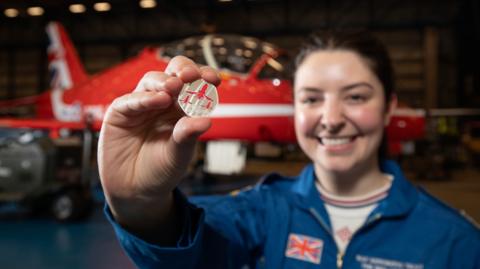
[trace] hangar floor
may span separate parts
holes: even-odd
[[[133,265],[123,253],[115,237],[112,229],[103,216],[101,203],[98,204],[91,218],[84,222],[68,224],[61,224],[49,219],[45,219],[22,217],[0,217],[0,263],[2,268],[17,268],[21,269],[40,268],[58,269],[63,268],[79,269],[87,268],[92,269],[99,268],[106,269],[121,268],[125,269],[134,268]],[[464,210],[476,220],[480,220],[480,170],[470,169],[463,169],[454,172],[452,179],[440,181],[415,180],[414,183],[424,187],[431,193],[457,208]],[[288,166],[283,163],[273,161],[258,160],[247,163],[248,179],[239,182],[235,181],[231,177],[222,183],[225,187],[216,191],[225,192],[254,182],[258,176],[271,171],[276,171],[290,175],[296,175],[302,168],[305,162],[289,162]]]
[[[3,218],[0,221],[0,268],[36,269],[62,269],[66,268],[75,269],[110,269],[119,268],[126,269],[135,268],[122,251],[115,237],[111,225],[105,220],[100,204],[95,210],[91,218],[87,221],[78,223],[64,224],[48,219],[36,219],[21,217],[15,217],[7,219]]]

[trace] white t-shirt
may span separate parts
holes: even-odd
[[[391,175],[385,175],[389,178],[389,182],[380,188],[376,189],[365,195],[353,197],[344,197],[331,194],[324,189],[317,180],[316,185],[330,218],[333,235],[340,252],[344,252],[352,236],[364,223],[371,212],[375,209],[378,204],[378,202],[386,197],[391,186],[393,178]]]

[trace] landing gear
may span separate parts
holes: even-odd
[[[63,222],[79,220],[87,217],[90,211],[91,207],[91,199],[85,194],[80,191],[76,190],[71,190],[55,195],[51,203],[50,210],[51,215],[58,221]]]

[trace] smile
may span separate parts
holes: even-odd
[[[329,146],[338,146],[347,144],[353,141],[356,137],[357,136],[352,136],[348,137],[319,137],[318,139],[322,145]]]

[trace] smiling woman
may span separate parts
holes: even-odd
[[[298,141],[303,150],[314,163],[316,172],[320,180],[329,190],[347,195],[362,195],[370,190],[385,184],[385,176],[380,172],[378,152],[384,132],[384,128],[388,124],[391,113],[396,105],[396,99],[389,89],[389,98],[385,97],[387,93],[381,81],[370,67],[368,62],[375,62],[376,59],[367,59],[352,50],[328,48],[319,48],[302,57],[304,59],[299,63],[295,78],[295,127]]]
[[[180,118],[173,103],[184,84],[201,78],[215,85],[219,83],[217,71],[209,68],[201,69],[186,57],[174,57],[164,73],[151,73],[143,78],[158,82],[159,88],[153,88],[140,81],[135,92],[118,98],[108,110],[101,132],[98,157],[101,179],[108,203],[106,212],[124,248],[136,264],[142,268],[431,268],[480,268],[480,231],[457,213],[406,180],[397,164],[382,158],[380,149],[385,127],[396,104],[390,61],[383,45],[367,33],[332,33],[314,35],[299,55],[295,77],[295,129],[300,146],[312,161],[295,179],[275,173],[268,175],[256,186],[227,196],[185,198],[176,187],[191,158],[196,138],[208,129],[211,123],[208,118]],[[174,126],[161,132],[151,126]]]

